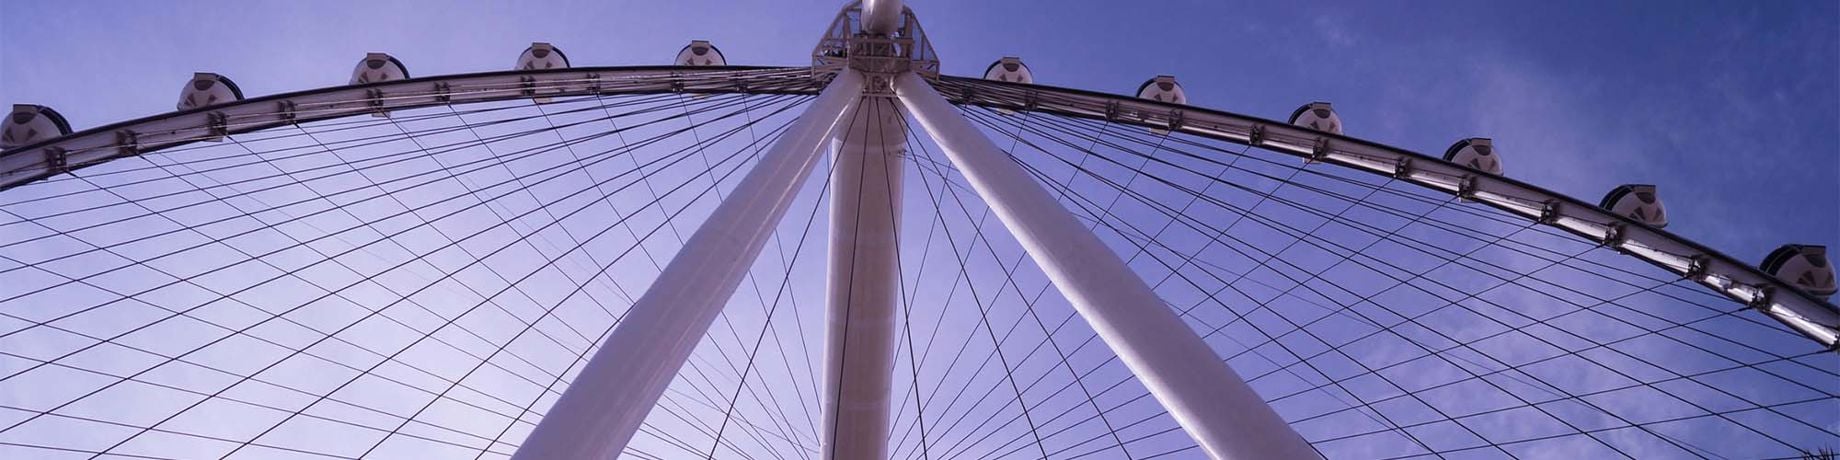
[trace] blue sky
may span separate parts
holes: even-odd
[[[1822,1],[1665,3],[1393,1],[1291,5],[1202,1],[1168,3],[923,1],[913,3],[951,74],[974,74],[1000,55],[1021,55],[1044,84],[1126,93],[1150,75],[1176,74],[1198,105],[1275,118],[1310,100],[1333,101],[1354,135],[1434,154],[1461,137],[1491,136],[1506,154],[1509,175],[1592,201],[1621,183],[1656,183],[1670,207],[1674,231],[1751,262],[1785,241],[1840,246],[1840,59],[1840,5]],[[531,41],[553,41],[579,65],[662,64],[688,39],[710,39],[737,64],[801,64],[837,2],[383,2],[191,2],[183,3],[14,1],[0,5],[0,101],[40,103],[57,108],[79,128],[165,111],[191,71],[213,71],[233,77],[252,96],[341,84],[351,63],[367,51],[390,51],[420,76],[502,69]]]
[[[1784,242],[1840,245],[1840,4],[1829,2],[1620,3],[1574,2],[1361,2],[1303,5],[1193,1],[1151,7],[1137,2],[913,1],[949,74],[975,75],[1000,56],[1021,56],[1042,84],[1126,94],[1151,75],[1177,75],[1194,104],[1280,120],[1306,101],[1333,101],[1351,135],[1435,155],[1460,137],[1492,137],[1505,158],[1507,175],[1590,201],[1619,183],[1655,183],[1669,206],[1672,230],[1751,263]],[[0,1],[0,103],[36,103],[58,108],[77,129],[168,111],[193,71],[229,75],[250,96],[345,84],[352,64],[368,52],[391,52],[416,76],[502,70],[532,41],[549,41],[564,50],[576,66],[664,64],[689,39],[710,39],[733,64],[805,65],[819,32],[840,6],[834,1],[776,2],[189,2],[185,3]],[[1031,290],[1046,283],[1031,268],[1021,270]],[[997,243],[1005,258],[1020,256],[1012,240]]]

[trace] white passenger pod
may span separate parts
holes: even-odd
[[[989,80],[1016,83],[1033,84],[1032,74],[1028,67],[1017,57],[1004,57],[989,66],[986,71],[983,78]]]
[[[1032,73],[1028,67],[1022,63],[1018,57],[1004,57],[988,66],[983,78],[987,80],[1026,84],[1033,84]],[[1011,109],[997,108],[997,113],[1004,115],[1010,115],[1016,113]]]
[[[385,53],[368,53],[366,57],[360,61],[354,70],[349,83],[353,85],[402,80],[411,78],[405,67],[401,62]]]
[[[1177,83],[1174,76],[1161,75],[1147,81],[1139,87],[1137,97],[1156,101],[1182,105],[1187,105],[1186,95],[1181,85]],[[1150,128],[1150,132],[1156,135],[1166,135],[1170,131],[1160,128]]]
[[[538,70],[565,69],[570,67],[570,63],[561,50],[548,43],[536,42],[520,54],[514,69],[524,71]],[[524,94],[531,97],[536,103],[547,103],[553,101],[548,95],[561,91],[555,84],[540,85],[535,76],[524,76],[519,78],[524,88]]]
[[[570,64],[565,54],[559,49],[548,43],[535,42],[519,55],[514,70],[540,70],[564,68],[569,68]]]
[[[1620,185],[1608,193],[1601,201],[1600,207],[1618,215],[1630,218],[1656,228],[1666,227],[1668,220],[1664,207],[1653,185],[1639,184]]]
[[[48,107],[25,104],[16,104],[0,129],[0,149],[8,149],[31,144],[69,134],[71,130],[67,121],[59,114]]]
[[[1339,135],[1343,133],[1341,122],[1338,115],[1334,112],[1330,103],[1324,102],[1313,102],[1300,107],[1294,111],[1289,120],[1290,124],[1315,130]]]
[[[360,61],[354,70],[349,84],[354,85],[377,83],[391,81],[405,80],[411,78],[405,66],[398,60],[385,53],[368,53],[364,59]],[[374,107],[379,107],[372,116],[385,117],[389,116],[389,111],[381,109],[384,95],[378,90],[367,91]]]
[[[1447,161],[1498,176],[1503,174],[1502,162],[1493,149],[1491,138],[1469,138],[1457,142],[1448,148],[1443,157]]]
[[[725,58],[719,50],[707,41],[701,40],[693,40],[690,44],[684,47],[676,57],[675,64],[681,66],[727,66]]]
[[[1182,87],[1173,76],[1161,75],[1148,80],[1139,87],[1137,93],[1138,98],[1183,105],[1187,104],[1186,94]]]
[[[240,101],[245,97],[240,90],[229,78],[213,73],[195,73],[193,77],[183,88],[178,102],[176,106],[177,110],[187,110],[229,102]]]
[[[1811,294],[1824,298],[1831,296],[1836,293],[1835,271],[1826,255],[1826,248],[1822,246],[1788,244],[1777,249],[1768,255],[1760,266],[1763,271]]]

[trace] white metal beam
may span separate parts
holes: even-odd
[[[823,444],[826,459],[886,459],[891,410],[892,369],[895,359],[896,301],[899,293],[898,252],[898,229],[903,182],[903,161],[907,135],[905,119],[890,97],[865,97],[846,130],[841,130],[834,144],[836,157],[830,188],[830,232],[827,313],[826,392],[823,397]]]
[[[618,456],[672,381],[747,272],[818,159],[820,143],[830,138],[840,120],[848,119],[862,93],[863,79],[856,71],[840,72],[689,239],[618,325],[512,457],[517,460],[558,459],[610,459]]]
[[[1234,372],[1118,257],[923,79],[911,73],[897,78],[896,89],[898,96],[1064,296],[1204,451],[1214,459],[1277,459],[1316,458],[1314,450]]]

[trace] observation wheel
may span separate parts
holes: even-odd
[[[978,77],[945,76],[913,10],[880,0],[845,6],[819,39],[809,67],[732,66],[715,43],[694,40],[662,66],[593,67],[570,62],[559,44],[533,43],[508,71],[421,77],[385,52],[362,56],[345,86],[248,96],[227,76],[200,72],[182,86],[176,111],[77,131],[52,108],[15,104],[0,131],[0,458],[1294,458],[1806,458],[1840,447],[1840,312],[1825,247],[1790,244],[1758,259],[1738,259],[1666,231],[1665,189],[1631,183],[1585,201],[1511,178],[1516,163],[1537,161],[1483,136],[1459,139],[1435,156],[1360,139],[1328,102],[1307,102],[1282,121],[1192,106],[1175,76],[1154,76],[1126,95],[1041,85],[1021,58],[1002,57]]]

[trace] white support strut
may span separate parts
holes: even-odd
[[[1244,460],[1317,458],[1315,451],[1187,326],[1124,262],[923,79],[911,72],[896,79],[896,91],[900,99],[1059,290],[1158,401],[1211,458]]]
[[[887,459],[890,426],[897,306],[899,292],[898,233],[907,129],[905,119],[890,97],[864,97],[847,129],[838,130],[830,189],[830,231],[827,310],[826,362],[822,442],[825,459]]]
[[[830,139],[840,120],[848,119],[862,93],[863,79],[856,71],[840,72],[762,157],[739,184],[692,235],[627,314],[514,454],[516,460],[563,459],[611,459],[619,456],[736,289],[817,162],[822,141]]]

